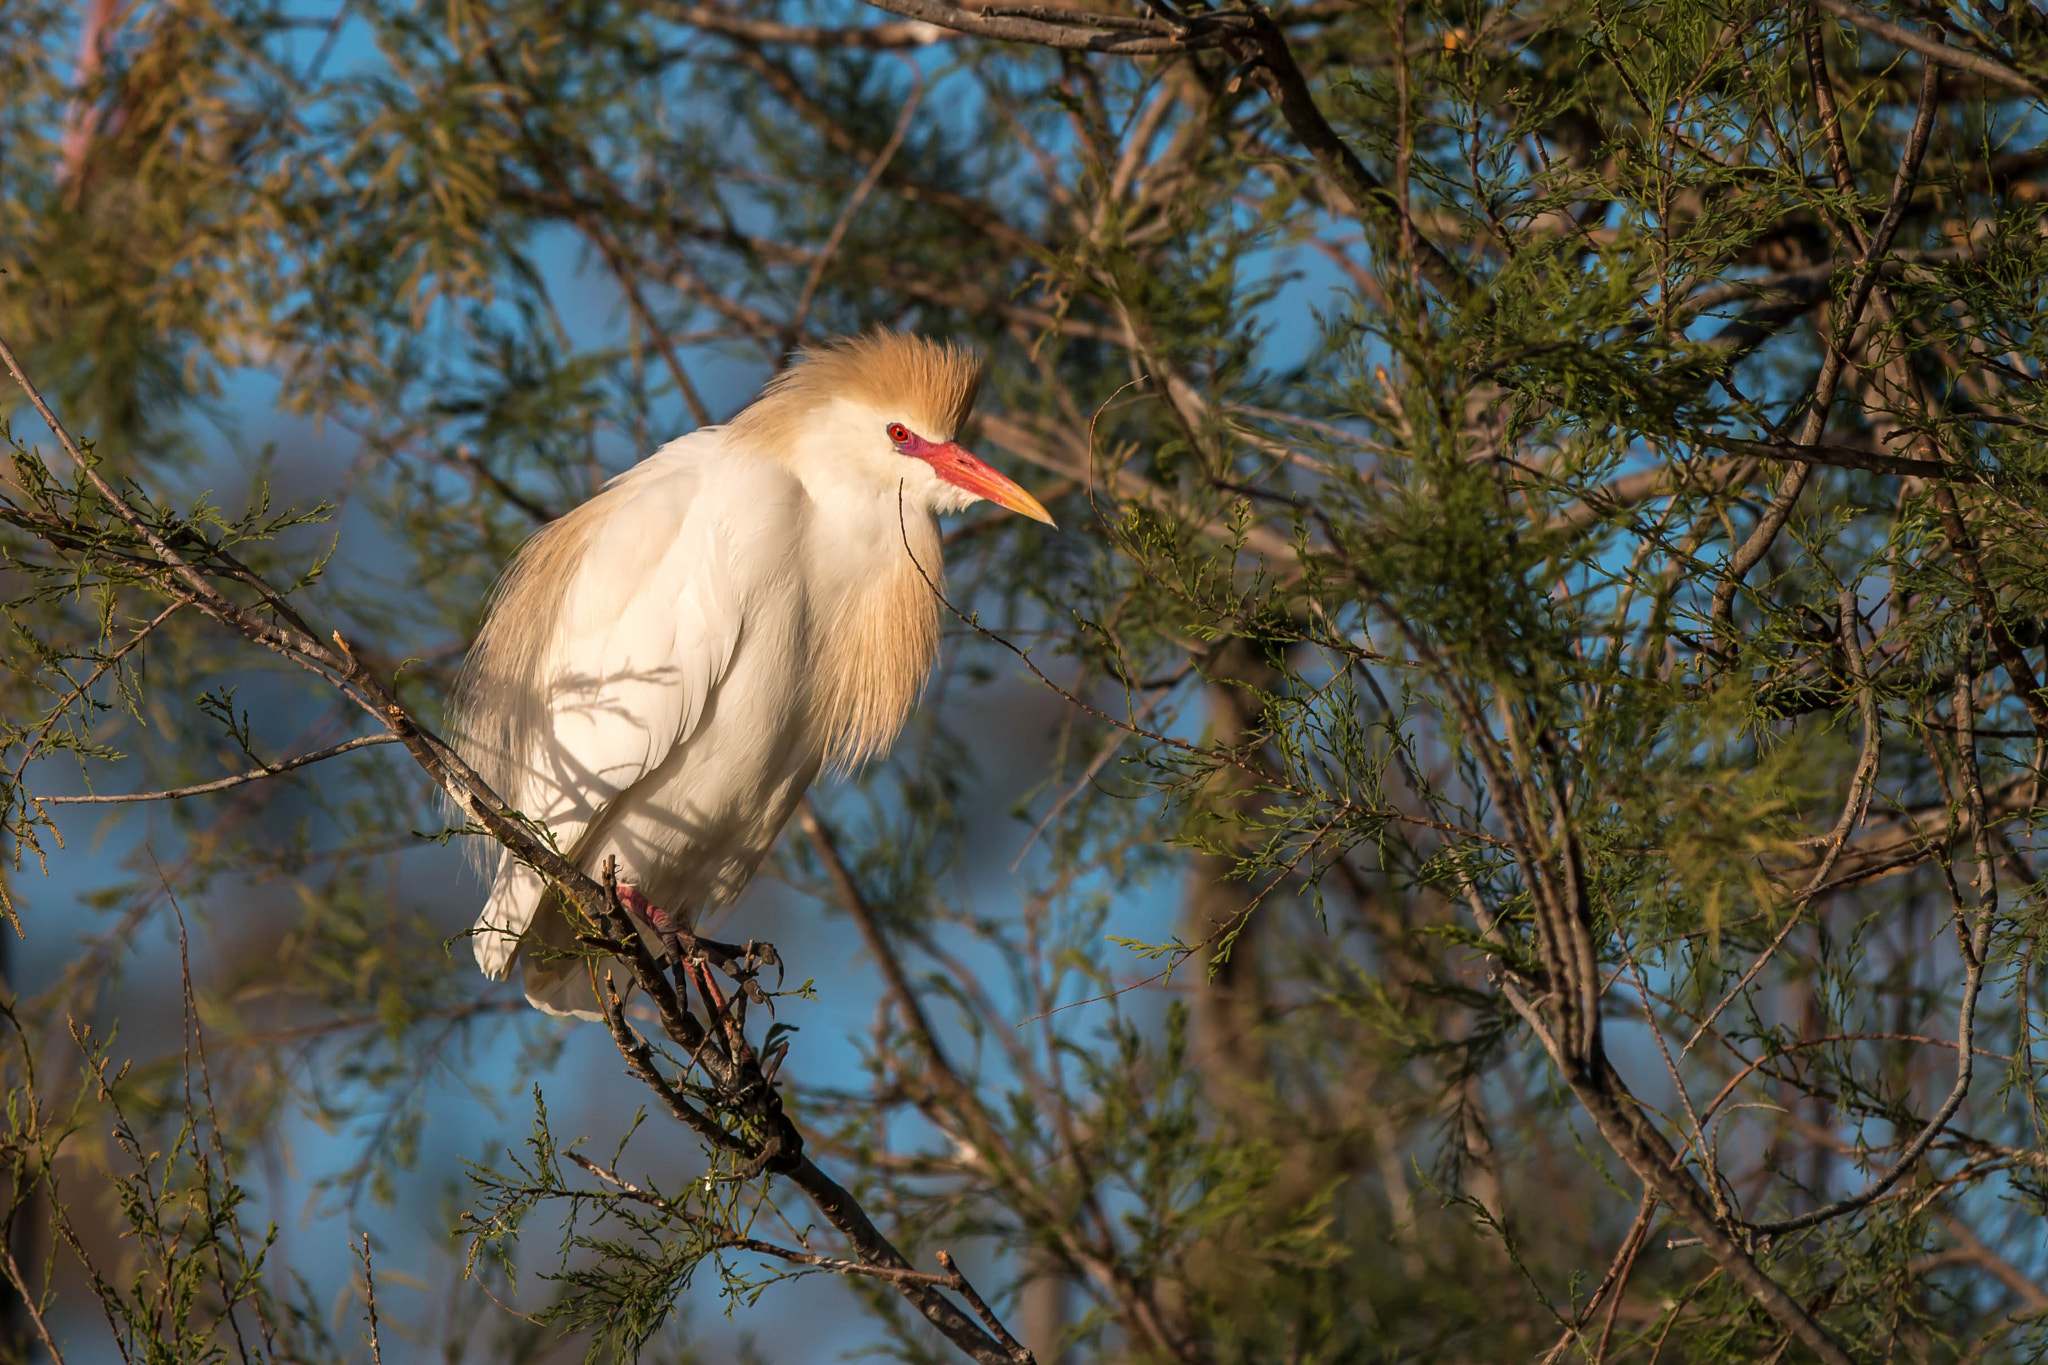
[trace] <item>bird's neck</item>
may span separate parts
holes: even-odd
[[[923,509],[898,508],[892,498],[886,506],[827,508],[820,520],[830,524],[813,581],[834,585],[833,599],[813,602],[820,646],[814,672],[814,693],[828,741],[827,762],[851,768],[887,749],[900,730],[936,659],[943,571],[940,538],[935,518]]]

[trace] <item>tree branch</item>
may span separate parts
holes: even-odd
[[[1411,243],[1420,273],[1448,298],[1464,303],[1474,293],[1463,273],[1414,225],[1405,202],[1368,169],[1323,115],[1278,23],[1260,6],[1187,15],[1174,20],[1118,18],[1112,31],[1103,16],[1046,10],[1031,18],[981,14],[933,0],[867,0],[885,11],[975,35],[1072,51],[1088,51],[1130,56],[1174,54],[1221,46],[1269,96],[1300,143],[1346,197],[1368,229],[1386,234],[1388,259],[1396,259],[1395,240]]]
[[[1974,74],[2039,100],[2048,99],[2048,90],[1996,60],[1960,49],[1872,15],[1846,0],[1808,0],[1813,6],[1870,34],[1919,53],[1934,62]]]
[[[286,773],[336,756],[369,747],[399,742],[398,735],[386,733],[356,738],[344,743],[210,782],[155,792],[107,795],[50,796],[34,798],[43,805],[93,805],[175,800],[222,790]]]
[[[1015,17],[1015,6],[1010,14],[988,15],[932,0],[867,0],[876,7],[906,18],[972,35],[1073,51],[1086,51],[1131,56],[1175,54],[1223,45],[1230,35],[1250,32],[1253,22],[1249,16],[1231,11],[1190,16],[1184,21],[1103,16],[1087,12],[1029,8],[1023,11],[1033,17]]]
[[[786,44],[820,49],[845,48],[872,50],[897,50],[923,47],[954,40],[957,33],[943,26],[918,21],[837,28],[817,25],[800,25],[743,17],[708,4],[677,4],[658,7],[666,17],[701,30],[757,43]]]

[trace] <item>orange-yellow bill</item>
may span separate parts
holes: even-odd
[[[1042,504],[1020,485],[955,444],[950,442],[934,449],[927,458],[940,478],[953,485],[1006,509],[1049,525],[1057,525]]]

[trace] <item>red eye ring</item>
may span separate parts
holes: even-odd
[[[907,427],[900,423],[892,423],[886,428],[886,433],[891,441],[900,445],[909,442],[912,434]]]

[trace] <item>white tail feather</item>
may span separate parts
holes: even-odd
[[[519,951],[522,933],[532,924],[546,890],[544,880],[531,869],[508,856],[502,859],[492,891],[477,921],[472,938],[474,951],[482,972],[494,980],[505,980]]]

